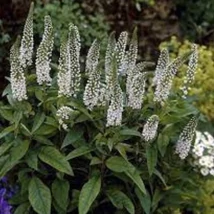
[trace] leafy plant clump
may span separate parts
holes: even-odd
[[[15,195],[10,201],[15,214],[32,213],[46,214],[55,213],[128,213],[132,214],[145,213],[171,213],[175,211],[198,210],[203,206],[198,199],[201,190],[198,186],[200,182],[200,174],[194,172],[188,158],[197,123],[200,118],[198,112],[184,96],[188,96],[188,84],[192,82],[195,70],[197,58],[197,48],[193,44],[193,50],[171,61],[166,49],[162,50],[155,70],[152,72],[152,64],[147,62],[137,62],[138,41],[136,29],[129,41],[127,32],[122,32],[116,41],[114,34],[110,35],[106,51],[105,59],[100,58],[100,41],[95,39],[88,52],[84,72],[80,65],[80,51],[81,47],[79,31],[76,25],[70,23],[66,39],[61,42],[59,61],[57,67],[51,63],[51,57],[54,39],[54,30],[50,16],[46,16],[44,20],[44,32],[42,40],[36,52],[35,66],[34,67],[33,8],[32,4],[24,29],[22,38],[18,38],[12,47],[10,54],[11,64],[10,83],[3,92],[4,99],[0,104],[0,112],[2,124],[0,135],[1,142],[0,149],[0,177],[10,175],[17,180],[19,187]],[[189,58],[188,74],[182,91],[176,94],[171,90],[175,76],[180,66]]]

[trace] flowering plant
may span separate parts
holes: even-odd
[[[190,151],[197,123],[199,117],[198,112],[186,98],[188,91],[188,86],[193,80],[197,59],[197,47],[193,44],[193,50],[170,62],[167,49],[161,52],[155,71],[153,75],[151,62],[137,62],[137,33],[135,29],[129,42],[127,32],[122,32],[116,41],[114,33],[109,38],[105,59],[101,59],[99,52],[100,42],[95,39],[88,52],[85,65],[85,72],[83,72],[79,61],[80,53],[80,37],[77,26],[70,24],[67,37],[62,41],[58,65],[50,62],[54,39],[51,18],[47,15],[44,20],[44,35],[36,53],[35,70],[33,64],[33,3],[24,28],[22,39],[18,38],[11,50],[11,64],[10,83],[3,93],[5,100],[1,102],[0,113],[3,125],[8,127],[2,129],[0,133],[1,144],[0,149],[1,177],[5,176],[8,172],[16,178],[20,187],[16,194],[10,201],[14,208],[16,214],[36,212],[40,214],[61,213],[74,213],[85,214],[89,212],[98,213],[111,213],[115,211],[125,213],[162,213],[162,208],[167,208],[171,213],[171,206],[181,206],[175,200],[170,203],[167,199],[170,194],[176,195],[176,182],[187,182],[181,177],[168,173],[171,164],[180,163],[178,169],[181,173],[186,164],[180,159],[185,159]],[[173,80],[180,66],[189,58],[189,63],[186,80],[182,91],[176,94],[171,91]],[[182,187],[179,194],[184,208],[191,206],[182,199]],[[175,187],[171,186],[174,181]]]

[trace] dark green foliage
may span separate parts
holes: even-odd
[[[61,38],[65,37],[67,33],[67,28],[68,24],[72,22],[73,24],[78,26],[80,32],[82,43],[85,47],[89,47],[95,38],[102,40],[108,36],[109,26],[104,17],[100,12],[93,11],[93,13],[86,13],[82,7],[82,6],[78,1],[68,0],[64,0],[60,1],[56,0],[53,0],[43,5],[41,1],[37,0],[35,7],[35,32],[41,39],[41,32],[43,32],[43,19],[46,14],[51,16],[55,33],[55,45],[59,51],[60,42]]]
[[[199,40],[199,41],[205,37],[210,35],[212,28],[214,20],[214,13],[213,15],[214,7],[214,2],[209,0],[187,0],[189,1],[183,0],[177,0],[175,1],[176,7],[176,12],[181,22],[181,27],[183,31],[187,38],[189,38],[192,40]]]

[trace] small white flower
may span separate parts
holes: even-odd
[[[151,141],[156,137],[157,133],[158,126],[159,122],[159,117],[156,115],[152,115],[147,121],[145,125],[144,126],[143,130],[142,135],[145,141]]]
[[[196,138],[192,151],[192,155],[195,168],[200,170],[201,174],[205,176],[209,174],[214,176],[214,138],[207,132],[203,133],[198,131],[196,133]],[[207,172],[207,168],[209,172],[208,174]]]
[[[203,176],[207,176],[209,173],[209,169],[207,168],[201,168],[200,171]]]
[[[57,110],[56,115],[58,117],[58,121],[60,125],[61,125],[64,130],[67,130],[68,129],[68,125],[66,124],[70,117],[73,111],[73,109],[67,106],[62,106],[61,108]]]
[[[200,144],[196,146],[194,146],[194,147],[192,151],[192,152],[198,156],[199,157],[201,157],[202,156],[204,151],[204,147]]]
[[[214,169],[213,167],[210,171],[210,173],[213,177],[214,175]]]

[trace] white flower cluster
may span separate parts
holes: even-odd
[[[178,140],[176,144],[175,153],[178,154],[181,159],[185,159],[188,155],[190,151],[191,145],[195,132],[197,124],[197,119],[196,117],[192,117],[188,123],[184,128],[181,134],[180,135]]]
[[[81,77],[80,70],[80,61],[79,63],[80,57],[80,46],[81,48],[80,41],[80,37],[79,32],[77,26],[70,24],[69,28],[70,48],[70,60],[71,78],[71,95],[74,97],[76,97],[78,92],[79,92],[80,86]]]
[[[138,49],[137,31],[137,30],[136,27],[133,33],[129,46],[129,50],[128,50],[126,59],[127,61],[127,69],[126,74],[129,75],[133,70],[134,69],[135,69],[137,59]]]
[[[111,99],[109,107],[107,113],[107,123],[106,125],[107,127],[112,126],[117,126],[121,125],[122,120],[123,104],[123,93],[119,85],[120,84],[118,84],[114,86],[114,94]]]
[[[168,50],[164,48],[164,49],[161,50],[160,55],[158,59],[157,65],[155,71],[155,75],[153,79],[153,84],[155,85],[159,85],[160,83],[161,78],[162,74],[166,72],[167,71],[165,71],[169,63],[169,54]]]
[[[19,42],[20,44],[19,37],[12,47],[10,51],[10,56],[11,72],[10,70],[11,84],[12,94],[13,98],[19,101],[26,100],[27,98],[26,79],[25,80],[24,70],[20,63],[19,56]]]
[[[62,43],[60,49],[60,53],[58,71],[57,78],[58,88],[59,86],[58,95],[61,96],[71,96],[70,89],[71,80],[70,61],[70,57],[69,50],[70,46],[68,41]]]
[[[142,133],[142,135],[145,141],[148,142],[154,140],[155,136],[156,138],[159,121],[159,117],[157,115],[153,115],[150,117],[149,118],[144,126]]]
[[[59,64],[58,69],[59,69],[57,81],[59,89],[58,91],[58,95],[61,96],[66,96],[70,97],[71,96],[76,97],[78,90],[79,92],[80,82],[80,66],[79,62],[80,50],[80,40],[79,33],[77,27],[72,24],[70,24],[68,37],[67,41],[62,43],[61,45],[60,52]]]
[[[105,57],[105,74],[106,92],[106,97],[107,101],[109,101],[111,96],[112,96],[113,92],[112,68],[112,62],[114,57],[115,51],[114,53],[116,42],[114,36],[114,34],[111,34],[111,36],[109,38],[107,47]]]
[[[194,160],[193,164],[196,169],[199,169],[202,175],[206,176],[210,174],[210,175],[214,176],[214,138],[207,132],[201,133],[203,132],[196,131],[196,138],[192,151],[192,155],[194,159]]]
[[[115,46],[116,57],[118,66],[118,74],[124,75],[127,60],[126,59],[126,48],[128,37],[128,33],[125,31],[121,33],[119,37]]]
[[[170,63],[167,64],[165,68],[163,67],[168,61],[168,55],[166,51],[163,51],[161,55],[159,56],[161,57],[158,61],[163,63],[159,63],[157,66],[155,76],[153,81],[156,85],[154,96],[154,101],[161,103],[162,106],[167,99],[170,93],[170,92],[172,85],[173,80],[177,72],[179,67],[183,64],[184,59],[181,57],[179,57],[174,60]]]
[[[99,59],[99,53],[100,47],[99,43],[95,40],[89,50],[87,55],[86,66],[86,73],[88,74],[89,78],[88,78],[84,93],[83,97],[83,101],[89,110],[91,110],[96,106],[98,105],[99,99],[101,95],[101,73],[100,69],[98,65]]]
[[[21,39],[20,53],[19,60],[20,58],[20,63],[23,68],[25,68],[28,66],[32,65],[33,46],[34,45],[33,36],[33,12],[34,4],[32,1],[29,13],[27,18],[25,24],[23,32],[22,41]]]
[[[37,81],[39,85],[45,84],[49,86],[52,80],[52,78],[50,77],[50,73],[51,67],[50,69],[51,56],[53,47],[54,39],[53,34],[53,30],[51,18],[50,16],[45,16],[44,23],[44,32],[42,40],[37,50],[36,59],[36,69]]]
[[[128,39],[128,33],[124,31],[124,32],[121,33],[117,41],[117,42],[111,44],[114,44],[114,49],[117,61],[118,67],[118,75],[123,75],[121,76],[127,75],[134,69],[135,69],[137,58],[138,47],[137,34],[137,30],[135,29],[132,36],[129,46],[128,50],[126,50],[127,43]]]
[[[99,61],[100,47],[100,46],[99,42],[95,39],[90,48],[87,55],[86,60],[86,64],[85,73],[88,75],[96,69]]]
[[[186,94],[187,95],[190,88],[189,87],[193,81],[194,79],[195,74],[198,63],[198,51],[197,46],[198,45],[194,44],[192,46],[192,53],[190,57],[188,65],[187,74],[186,74],[183,87],[181,89],[183,92],[183,98],[186,98]]]
[[[113,34],[109,39],[109,40],[106,52],[105,60],[105,69],[106,93],[105,95],[106,99],[109,103],[109,105],[107,113],[107,122],[106,126],[116,126],[121,125],[122,120],[123,104],[123,93],[119,83],[118,76],[118,68],[116,55],[115,50],[115,46],[116,42]]]
[[[142,73],[146,66],[146,63],[142,62],[140,63],[136,63],[137,59],[138,45],[137,37],[137,33],[136,28],[133,33],[132,37],[127,54],[126,60],[124,64],[127,64],[126,72],[127,76],[126,85],[127,102],[127,106],[128,106],[134,109],[141,109],[142,106],[146,83],[146,72]]]
[[[141,109],[143,101],[144,93],[145,93],[146,79],[146,72],[142,73],[140,72],[145,68],[145,64],[143,63],[137,63],[135,67],[129,74],[127,77],[126,87],[126,91],[128,98],[127,97],[128,101],[127,106],[128,106],[134,109]]]
[[[64,130],[67,130],[68,128],[68,126],[66,122],[68,121],[73,111],[73,109],[67,106],[61,106],[63,107],[59,107],[61,108],[57,110],[56,115],[58,117],[58,121],[60,125],[61,125]]]

